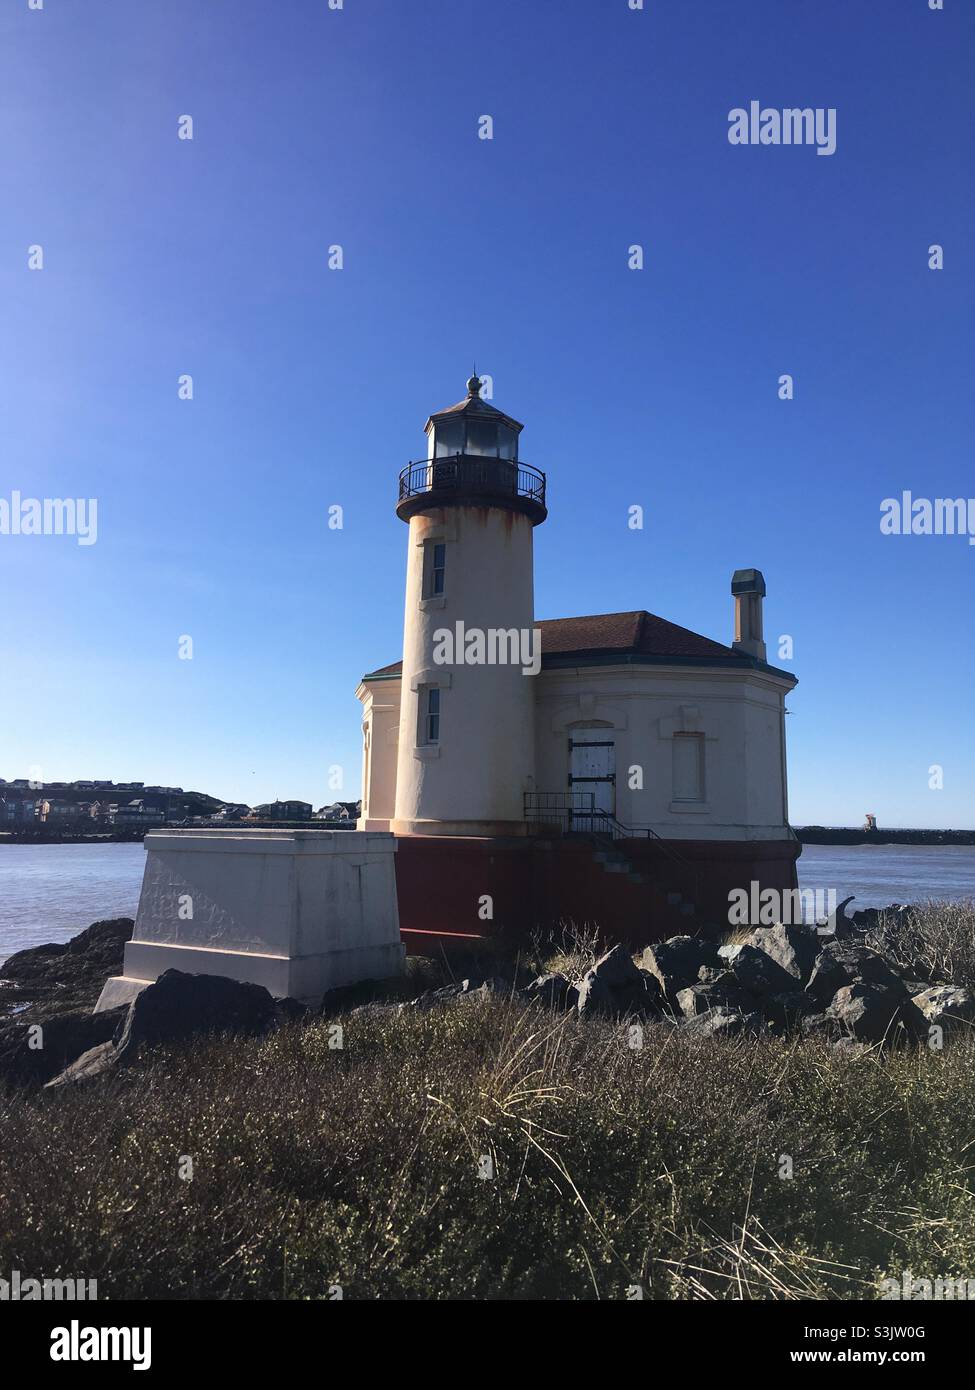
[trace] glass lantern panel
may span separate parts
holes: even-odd
[[[498,454],[501,459],[513,460],[517,459],[517,432],[505,425],[499,425],[497,429],[498,439]]]
[[[494,457],[498,457],[498,425],[491,421],[469,419],[468,424],[467,452],[474,455]]]
[[[435,427],[435,457],[442,457],[464,452],[464,423],[461,419],[439,422]]]

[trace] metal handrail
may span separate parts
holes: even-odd
[[[628,826],[621,822],[611,813],[604,811],[596,810],[593,814],[594,818],[599,819],[607,823],[611,829],[607,832],[612,839],[627,838],[636,838],[642,834],[657,842],[662,852],[675,862],[689,867],[689,861],[671,846],[668,842],[649,826]]]
[[[594,794],[590,792],[545,792],[533,791],[523,793],[524,818],[527,824],[557,825],[562,833],[568,833],[572,828],[573,817],[577,816],[584,820],[591,819],[594,812]]]
[[[519,461],[481,455],[457,454],[411,462],[399,474],[399,501],[429,492],[442,491],[467,491],[489,495],[514,496],[544,508],[546,481],[543,471]]]
[[[607,828],[590,833],[606,835],[611,839],[636,838],[642,834],[657,843],[661,851],[675,862],[689,869],[691,863],[649,826],[629,826],[618,820],[613,813],[596,808],[594,792],[544,792],[524,792],[524,810],[526,822],[537,824],[557,823],[569,829],[575,819],[601,823]]]

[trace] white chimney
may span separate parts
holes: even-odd
[[[766,645],[763,638],[763,602],[766,592],[766,585],[761,571],[754,569],[740,569],[733,574],[731,588],[735,601],[735,633],[733,647],[763,661],[766,659]]]

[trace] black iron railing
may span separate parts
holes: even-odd
[[[541,832],[553,830],[563,834],[581,833],[595,835],[612,840],[631,839],[643,837],[653,841],[666,857],[681,865],[688,865],[688,861],[656,832],[648,826],[629,826],[619,821],[613,813],[597,808],[595,804],[595,794],[591,792],[536,792],[524,792],[524,814],[526,822]]]
[[[593,792],[525,792],[524,797],[524,816],[527,823],[542,830],[553,830],[561,834],[571,833],[577,829],[591,830],[592,817],[595,813],[595,800]]]
[[[399,474],[399,504],[430,493],[441,493],[516,501],[525,509],[545,509],[545,473],[522,462],[477,455],[459,454],[409,463]]]

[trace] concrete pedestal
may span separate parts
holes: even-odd
[[[366,979],[391,977],[403,971],[404,953],[400,938],[394,866],[395,837],[387,832],[226,829],[154,831],[146,836],[147,861],[133,938],[125,947],[124,975],[107,980],[95,1012],[127,1002],[169,968],[195,974],[211,974],[264,985],[272,995],[316,1003],[328,989]]]

